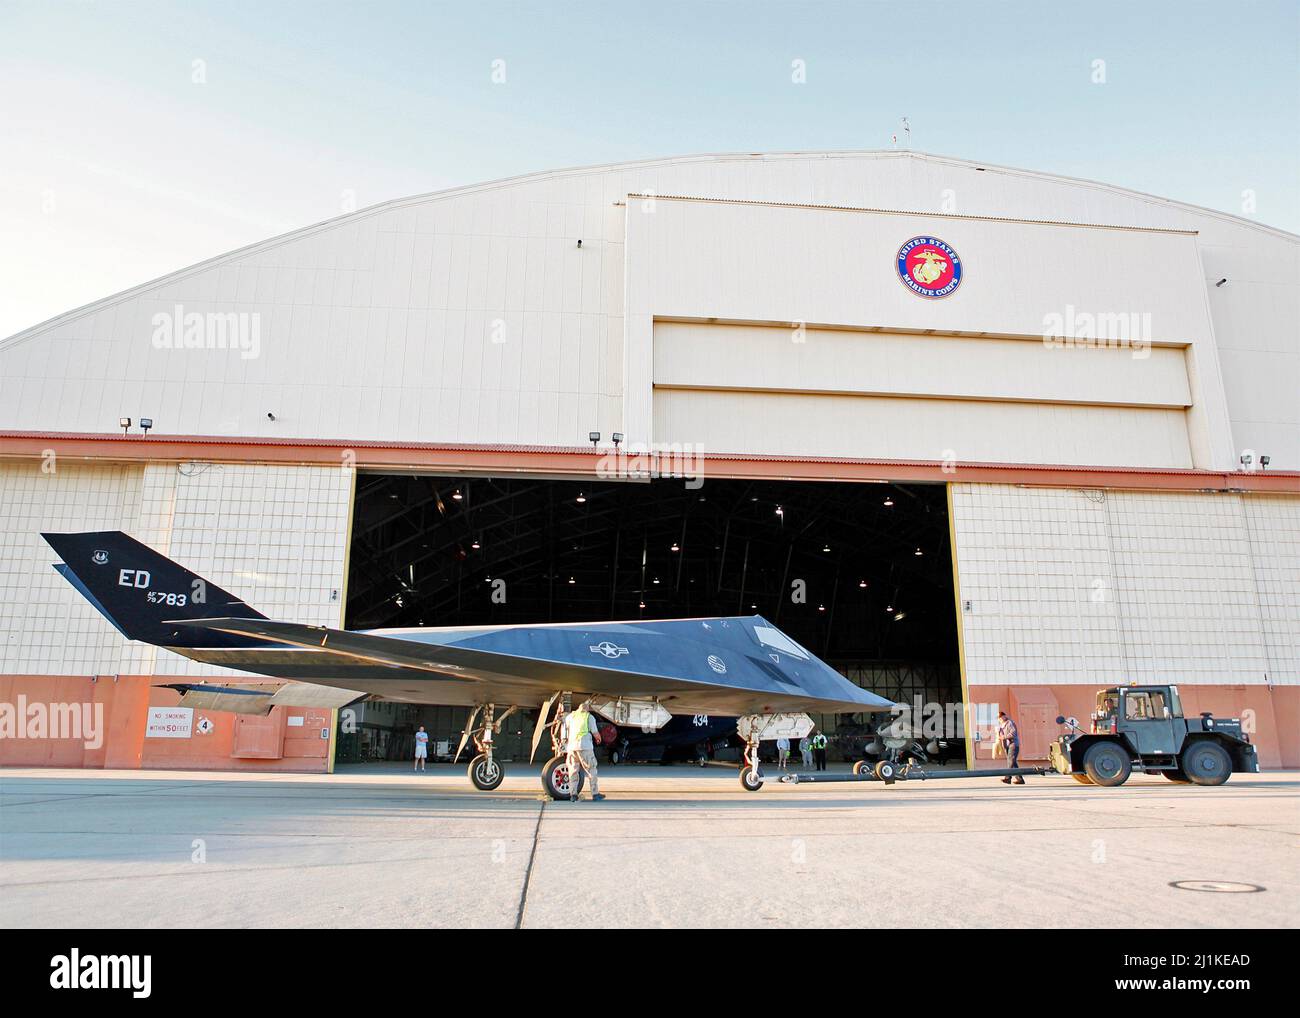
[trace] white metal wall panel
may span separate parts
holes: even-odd
[[[970,685],[1137,682],[1300,685],[1300,498],[1217,494],[1075,491],[957,483],[952,486],[953,522],[966,677]]]
[[[1231,420],[1230,448],[1269,453],[1278,467],[1300,467],[1300,410],[1292,381],[1300,377],[1300,239],[1241,219],[1099,184],[906,152],[699,156],[549,173],[392,202],[244,249],[80,309],[0,343],[0,429],[112,432],[119,416],[152,416],[163,433],[390,440],[573,443],[591,428],[629,433],[650,426],[649,313],[626,305],[623,201],[629,193],[653,193],[1198,230],[1200,301],[1213,323]],[[262,356],[248,361],[214,352],[177,355],[151,348],[151,316],[180,302],[186,310],[258,313],[262,324]],[[1031,301],[1096,272],[1109,247],[1079,264],[1056,251],[1004,248],[988,253],[967,247],[969,293],[995,276],[1013,279]],[[1169,266],[1159,259],[1135,268],[1131,285],[1161,287]],[[820,258],[826,239],[791,234],[786,240]],[[644,330],[647,350],[624,351],[624,328],[630,338]],[[639,389],[624,414],[624,378]],[[762,294],[737,317],[757,320]],[[1199,367],[1198,376],[1220,377],[1218,362]],[[691,254],[675,246],[670,260]]]
[[[38,462],[0,462],[0,674],[101,674],[238,675],[233,671],[198,664],[149,646],[127,642],[51,566],[58,558],[39,533],[121,529],[223,587],[241,595],[269,616],[333,626],[342,624],[343,586],[353,474],[341,468],[215,464],[164,464],[132,465],[60,463],[46,474]]]

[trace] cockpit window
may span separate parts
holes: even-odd
[[[1162,719],[1168,717],[1168,710],[1164,694],[1160,692],[1150,691],[1130,692],[1125,695],[1125,720],[1145,720]]]

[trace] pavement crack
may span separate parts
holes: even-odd
[[[514,928],[521,929],[523,924],[527,901],[538,843],[540,839],[540,828],[548,800],[543,799],[537,816],[530,853],[522,884],[519,903]]]

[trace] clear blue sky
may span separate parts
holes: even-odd
[[[237,246],[339,214],[341,192],[354,191],[359,204],[540,169],[695,152],[886,148],[901,116],[910,117],[913,149],[1106,181],[1240,215],[1242,190],[1254,190],[1260,221],[1300,233],[1300,1],[1030,3],[927,0],[887,3],[703,2],[605,3],[223,2],[0,0],[0,337],[88,301]],[[806,61],[807,83],[791,84],[793,59]],[[505,60],[506,83],[492,83],[492,61]],[[1093,60],[1105,60],[1106,84],[1093,84]],[[204,61],[206,83],[192,81],[195,60]]]

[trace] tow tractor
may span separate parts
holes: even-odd
[[[892,760],[856,762],[851,773],[780,773],[776,780],[787,784],[871,781],[893,784],[898,781],[988,777],[1038,776],[1053,773],[1070,776],[1080,783],[1110,787],[1122,785],[1134,771],[1160,774],[1174,782],[1211,786],[1225,783],[1232,772],[1258,773],[1258,754],[1239,718],[1216,718],[1208,712],[1193,718],[1185,717],[1176,685],[1132,685],[1099,690],[1089,732],[1085,732],[1075,718],[1057,717],[1056,722],[1068,729],[1051,745],[1049,766],[961,770],[927,770],[918,763],[899,764]],[[741,786],[753,792],[762,787],[764,774],[757,768],[756,755],[741,772]],[[768,731],[750,730],[743,717],[738,728],[756,750],[758,737],[772,738]],[[805,734],[801,725],[790,725],[791,733]]]
[[[1216,718],[1208,711],[1194,718],[1185,717],[1176,685],[1134,685],[1100,690],[1088,733],[1084,732],[1077,719],[1058,716],[1056,722],[1068,728],[1050,747],[1051,768],[1082,783],[1111,787],[1123,784],[1133,772],[1158,773],[1175,782],[1210,786],[1223,784],[1233,772],[1258,773],[1258,754],[1239,718]]]

